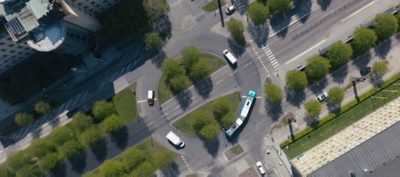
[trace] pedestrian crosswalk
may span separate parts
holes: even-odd
[[[275,70],[279,67],[280,64],[279,63],[276,59],[276,58],[273,54],[271,50],[268,46],[269,45],[264,45],[262,48],[262,49],[265,53],[265,54],[267,57],[269,61],[272,65]]]
[[[277,59],[274,55],[272,51],[269,47],[268,45],[262,45],[261,48],[257,47],[255,47],[256,45],[254,44],[252,45],[251,46],[252,50],[255,55],[255,56],[259,62],[260,62],[262,67],[267,73],[267,75],[268,75],[272,74],[269,72],[277,73],[277,72],[279,68],[280,64]],[[271,67],[267,67],[268,65],[272,66],[272,70],[271,71]],[[252,42],[251,40],[250,42]]]

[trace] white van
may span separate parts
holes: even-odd
[[[154,104],[154,96],[155,98],[154,94],[155,95],[153,90],[148,90],[148,94],[147,98],[149,106],[153,106]]]
[[[182,148],[186,145],[185,144],[174,132],[170,131],[166,136],[166,137],[171,143],[177,147]]]
[[[225,49],[223,52],[224,57],[228,60],[231,65],[235,65],[237,64],[237,60],[228,49]]]

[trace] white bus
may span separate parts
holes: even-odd
[[[249,89],[245,100],[242,106],[242,108],[240,112],[240,114],[237,118],[234,125],[233,125],[225,131],[226,135],[230,136],[234,134],[234,133],[243,123],[247,118],[253,103],[256,98],[256,92],[253,90]]]
[[[235,66],[237,64],[237,60],[233,55],[228,49],[225,49],[223,52],[224,57],[228,60],[231,65]]]

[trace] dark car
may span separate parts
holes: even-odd
[[[361,76],[365,76],[369,74],[371,71],[371,67],[367,66],[362,68],[361,68],[360,72]]]

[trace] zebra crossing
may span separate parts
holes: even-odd
[[[275,70],[277,70],[280,65],[276,58],[272,52],[268,45],[264,45],[262,48],[262,49],[264,52],[267,58]]]
[[[262,45],[261,48],[257,47],[255,47],[255,44],[252,44],[251,47],[253,52],[263,68],[266,72],[268,76],[269,75],[271,74],[270,72],[271,68],[267,69],[269,68],[266,66],[270,64],[272,67],[272,72],[277,73],[277,72],[279,68],[280,64],[277,59],[274,55],[272,51],[266,43],[266,45]],[[251,40],[250,42],[252,42]]]

